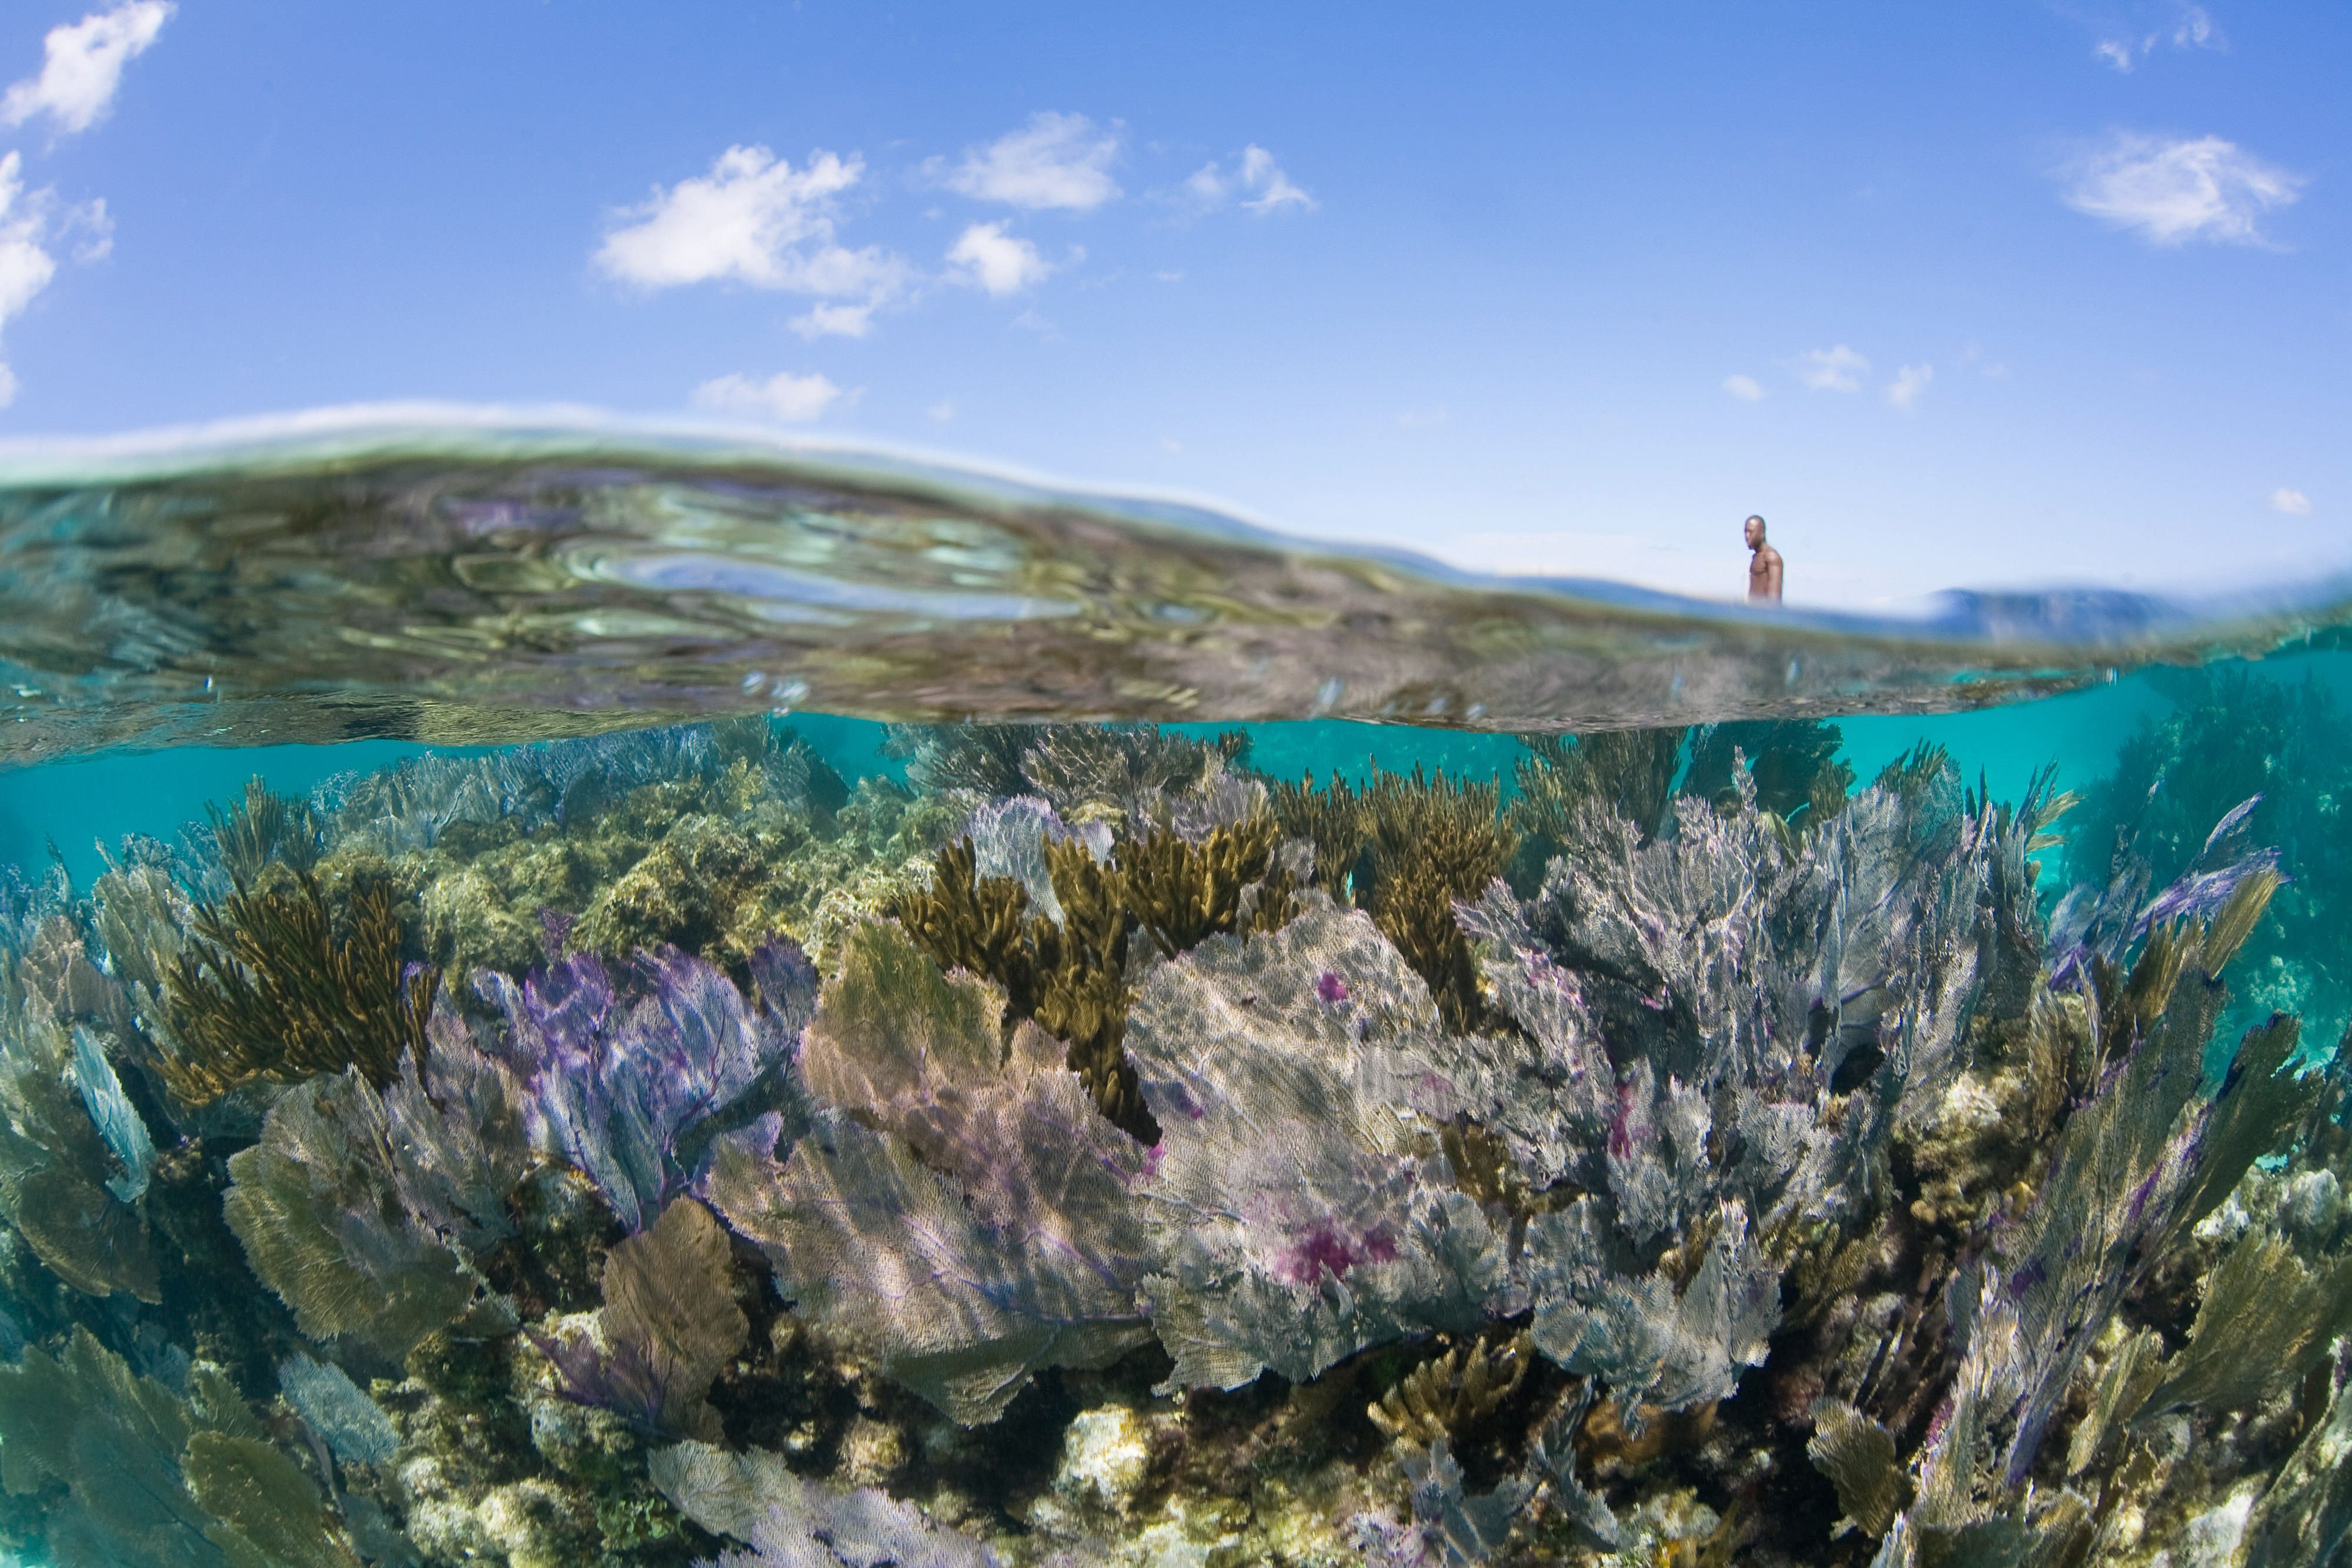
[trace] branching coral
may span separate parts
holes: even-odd
[[[1312,884],[1338,903],[1349,902],[1359,863],[1370,839],[1372,821],[1367,800],[1335,768],[1326,788],[1317,787],[1310,773],[1298,783],[1278,782],[1271,791],[1270,807],[1286,838],[1306,841],[1315,848]]]
[[[188,1104],[202,1104],[241,1084],[261,1079],[284,1082],[354,1067],[379,1091],[393,1081],[404,1058],[420,1055],[439,979],[437,969],[402,963],[402,934],[387,885],[373,881],[352,888],[344,918],[338,922],[318,881],[306,873],[298,874],[291,891],[236,891],[223,904],[196,910],[191,939],[166,979],[178,1055],[161,1058],[158,1068],[173,1092]]]
[[[1476,967],[1454,912],[1455,902],[1476,898],[1502,871],[1515,847],[1512,831],[1498,817],[1499,783],[1449,779],[1442,770],[1430,779],[1418,766],[1410,780],[1391,773],[1379,773],[1365,798],[1370,820],[1376,878],[1369,905],[1375,922],[1424,980],[1450,1027],[1465,1031],[1484,1019]]]
[[[1271,818],[1258,817],[1236,826],[1214,828],[1201,843],[1189,842],[1172,831],[1156,832],[1143,841],[1122,844],[1118,851],[1119,873],[1129,911],[1163,956],[1172,957],[1213,935],[1276,929],[1295,913],[1294,889],[1288,873],[1275,861],[1276,828]]]
[[[1426,1448],[1442,1438],[1458,1442],[1519,1387],[1532,1357],[1532,1347],[1524,1333],[1498,1343],[1483,1337],[1455,1346],[1414,1368],[1366,1410],[1367,1417],[1394,1442]]]
[[[1636,826],[1646,841],[1664,827],[1686,730],[1671,728],[1592,733],[1577,737],[1572,745],[1555,735],[1522,737],[1531,755],[1519,762],[1515,771],[1517,794],[1509,807],[1510,821],[1522,846],[1519,860],[1528,869],[1524,880],[1515,872],[1514,882],[1526,886],[1539,881],[1545,862],[1560,849],[1580,802],[1595,799]]]
[[[1149,725],[1122,727],[1074,725],[969,725],[898,732],[896,748],[909,758],[908,779],[927,789],[997,799],[1024,795],[1043,797],[1066,821],[1137,819],[1152,801],[1197,794],[1213,783],[1238,750],[1239,735],[1212,744],[1169,733]]]
[[[1105,1117],[1145,1143],[1157,1142],[1157,1130],[1141,1101],[1134,1070],[1123,1047],[1126,1016],[1133,997],[1126,980],[1130,919],[1124,878],[1117,868],[1104,864],[1085,843],[1074,838],[1046,846],[1047,869],[1063,916],[1055,934],[1036,927],[1044,964],[1034,1013],[1038,1023],[1068,1045],[1067,1061]]]
[[[223,865],[239,886],[251,883],[274,861],[301,872],[311,870],[320,856],[325,823],[308,800],[271,793],[257,776],[247,782],[242,801],[226,813],[209,801],[205,808]]]
[[[1021,879],[981,874],[978,842],[970,836],[940,851],[930,887],[905,896],[893,913],[944,969],[961,968],[996,981],[1008,998],[1007,1029],[1030,1017],[1066,1043],[1068,1065],[1082,1077],[1106,1117],[1149,1143],[1157,1131],[1137,1093],[1134,1071],[1122,1049],[1126,1015],[1133,998],[1126,980],[1129,934],[1139,926],[1163,955],[1174,956],[1213,934],[1273,930],[1296,913],[1295,879],[1276,853],[1276,828],[1262,814],[1208,829],[1196,842],[1163,827],[1141,841],[1119,840],[1099,846],[1049,816],[1036,823],[1044,872],[1055,897],[1050,906],[1034,900]]]
[[[1767,720],[1719,723],[1698,733],[1683,786],[1685,791],[1726,806],[1736,796],[1731,774],[1742,766],[1752,780],[1757,806],[1786,821],[1819,823],[1841,810],[1855,777],[1852,768],[1835,759],[1843,741],[1839,727],[1816,720]]]

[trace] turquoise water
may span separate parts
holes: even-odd
[[[1596,584],[1493,580],[1276,538],[1196,510],[831,453],[694,446],[620,432],[406,431],[215,450],[58,450],[0,465],[0,1562],[120,1566],[1461,1563],[2327,1564],[2352,1536],[2352,666],[2329,586],[2188,606],[2097,591],[1961,596],[1911,622],[1718,606]]]

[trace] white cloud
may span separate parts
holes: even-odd
[[[1001,297],[1016,293],[1046,277],[1053,269],[1031,242],[1009,235],[1001,222],[970,225],[946,253],[946,260],[961,270],[959,279],[982,288],[991,295]]]
[[[1241,178],[1242,187],[1255,193],[1253,198],[1241,204],[1247,209],[1263,215],[1293,204],[1312,212],[1318,204],[1307,192],[1293,183],[1267,151],[1253,144],[1244,150]]]
[[[1811,389],[1853,392],[1860,389],[1860,376],[1870,369],[1868,359],[1841,342],[1827,350],[1812,350],[1798,357],[1792,367],[1801,382]]]
[[[934,421],[946,422],[955,419],[958,412],[957,407],[952,400],[942,400],[929,407],[925,413]]]
[[[0,157],[0,330],[25,311],[54,278],[58,266],[52,247],[79,233],[86,236],[74,249],[75,259],[94,262],[110,250],[111,231],[102,201],[71,208],[60,208],[50,187],[26,193],[21,178],[22,154],[13,151]],[[0,362],[0,407],[12,402],[20,383],[5,364]]]
[[[2118,131],[2102,147],[2077,160],[2064,172],[2069,183],[2063,199],[2075,210],[2139,234],[2154,245],[2178,245],[2195,238],[2242,244],[2263,243],[2255,223],[2260,214],[2291,204],[2299,198],[2303,179],[2260,161],[2220,137],[2168,140]]]
[[[1116,198],[1122,193],[1108,172],[1120,146],[1116,131],[1101,131],[1087,116],[1044,111],[1033,115],[1027,124],[982,149],[969,149],[954,170],[944,176],[944,183],[961,194],[1029,209],[1090,210]]]
[[[903,290],[909,270],[898,257],[874,246],[854,251],[835,243],[836,199],[862,178],[862,162],[818,151],[799,172],[761,146],[734,146],[718,157],[709,175],[688,178],[620,214],[593,257],[598,267],[614,279],[649,290],[730,279],[759,287],[853,302],[845,306],[819,307],[792,323],[803,335],[864,335],[871,311]]]
[[[1244,150],[1238,170],[1228,175],[1213,160],[1185,180],[1183,189],[1189,203],[1202,212],[1217,210],[1238,193],[1247,196],[1239,204],[1263,216],[1293,205],[1310,212],[1319,205],[1308,192],[1294,183],[1267,150],[1252,143]]]
[[[813,340],[823,336],[866,337],[875,306],[871,302],[856,304],[820,303],[787,322],[792,329],[804,338]]]
[[[90,14],[77,23],[53,27],[45,37],[45,64],[39,75],[15,82],[0,100],[0,122],[17,127],[39,114],[49,115],[58,134],[71,134],[87,129],[107,115],[127,61],[150,47],[176,7],[167,0],[132,0],[109,12]]]
[[[2312,503],[2306,495],[2294,489],[2283,487],[2273,491],[2270,498],[2273,508],[2280,513],[2291,516],[2308,516],[2312,510]]]
[[[2179,5],[2169,24],[2104,38],[2095,46],[2094,56],[2118,72],[2127,74],[2159,46],[2168,43],[2176,48],[2225,51],[2228,42],[2211,17],[2200,5]]]
[[[1396,415],[1396,423],[1408,428],[1428,428],[1442,425],[1448,422],[1449,414],[1444,407],[1439,406],[1432,409],[1402,412]]]
[[[1752,402],[1762,400],[1765,394],[1759,383],[1751,377],[1742,374],[1735,374],[1725,378],[1721,384],[1723,390],[1737,400]]]
[[[1934,371],[1931,364],[1899,367],[1894,381],[1886,387],[1885,393],[1889,404],[1909,413],[1915,408],[1917,399],[1933,379]]]
[[[739,374],[728,374],[702,383],[693,394],[697,407],[755,416],[785,423],[803,422],[819,417],[843,395],[840,388],[823,374],[796,375],[782,371],[761,382]]]

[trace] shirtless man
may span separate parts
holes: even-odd
[[[1749,570],[1748,597],[1750,601],[1778,603],[1782,599],[1783,562],[1780,554],[1766,542],[1766,522],[1760,516],[1751,515],[1744,522],[1744,538],[1752,554]]]

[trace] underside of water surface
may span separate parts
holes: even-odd
[[[2328,1564],[2352,1531],[2352,1145],[2342,1036],[2352,1008],[2352,722],[2328,594],[2188,607],[2096,593],[1965,598],[1913,622],[1730,609],[1606,587],[1486,580],[1274,538],[1202,514],[846,457],[553,434],[396,433],[265,447],[16,458],[0,488],[0,1552],[55,1568],[877,1564]]]

